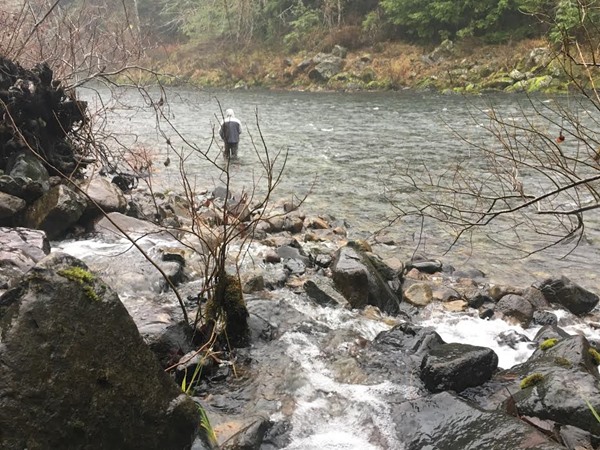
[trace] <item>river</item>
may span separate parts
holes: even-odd
[[[125,89],[111,94],[105,89],[82,89],[80,95],[90,101],[91,109],[108,108],[108,114],[97,122],[104,130],[115,134],[122,145],[143,149],[154,158],[153,183],[157,189],[181,189],[181,176],[176,162],[167,167],[160,163],[167,159],[178,161],[176,153],[185,154],[187,175],[202,189],[221,184],[217,169],[189,149],[191,145],[215,155],[218,150],[211,138],[222,111],[232,107],[243,124],[239,163],[232,168],[233,187],[250,190],[260,174],[259,160],[254,149],[267,147],[271,155],[286,151],[288,156],[281,184],[275,193],[276,198],[309,195],[303,207],[306,212],[332,215],[347,222],[352,237],[370,238],[394,214],[385,194],[390,188],[398,189],[401,201],[409,202],[415,190],[403,183],[399,175],[408,168],[423,176],[425,166],[431,174],[451,177],[457,161],[470,160],[468,169],[475,180],[489,176],[478,151],[464,139],[486,146],[496,145],[497,141],[486,129],[490,110],[504,118],[532,124],[556,134],[561,124],[542,119],[539,111],[552,117],[551,106],[572,107],[572,98],[565,96],[529,98],[520,94],[480,96],[441,95],[429,92],[350,93],[186,90],[181,88],[167,91],[149,90],[141,97],[135,89]],[[530,232],[531,224],[519,224],[517,243],[508,248],[498,228],[483,231],[449,249],[454,236],[431,222],[424,223],[425,237],[421,232],[421,221],[407,218],[385,231],[397,245],[386,249],[405,260],[416,252],[459,266],[469,265],[482,269],[493,281],[527,284],[549,275],[564,274],[594,290],[600,291],[600,279],[594,266],[599,257],[598,220],[593,211],[586,216],[586,232],[584,242],[572,253],[569,243],[529,257],[523,255],[534,248],[538,236]],[[164,119],[158,128],[151,101],[158,102],[162,98],[167,100],[161,108]]]
[[[477,170],[477,154],[451,131],[488,142],[482,125],[490,100],[497,111],[516,116],[523,107],[523,96],[501,96],[470,98],[411,92],[388,93],[220,92],[178,90],[170,92],[163,110],[180,135],[164,124],[159,132],[153,114],[132,90],[121,91],[120,103],[107,103],[109,112],[97,125],[119,136],[119,141],[129,147],[146,149],[155,160],[151,180],[155,190],[182,189],[176,153],[185,154],[188,178],[202,190],[220,184],[219,170],[197,154],[186,150],[186,140],[204,151],[213,152],[211,140],[221,104],[223,109],[232,107],[244,124],[239,163],[231,168],[234,189],[250,189],[259,173],[259,160],[250,142],[261,143],[260,132],[271,153],[286,149],[288,159],[276,199],[310,193],[302,209],[313,214],[329,214],[347,222],[350,237],[368,238],[385,223],[391,209],[384,195],[384,185],[396,182],[395,171],[421,159],[434,174],[452,167],[455,158],[471,157]],[[278,337],[270,342],[254,342],[247,355],[252,362],[250,378],[202,397],[221,440],[226,439],[228,421],[267,414],[272,422],[291,427],[285,443],[270,448],[336,450],[353,449],[402,450],[390,412],[390,403],[413,399],[418,393],[412,384],[366,379],[349,356],[357,339],[372,340],[378,333],[391,327],[390,321],[376,312],[317,306],[304,294],[286,288],[246,297],[250,312],[276,326]],[[548,274],[566,274],[591,291],[600,292],[595,264],[598,259],[596,217],[589,218],[586,242],[565,259],[559,259],[565,248],[523,259],[516,253],[480,234],[472,246],[462,245],[445,254],[451,239],[435,227],[427,228],[418,251],[462,268],[472,265],[488,273],[490,281],[507,282],[522,288]],[[434,303],[420,314],[420,324],[434,326],[445,342],[462,342],[490,347],[498,354],[500,367],[508,368],[527,359],[533,348],[524,342],[511,348],[500,344],[499,334],[514,331],[532,338],[540,327],[525,329],[500,320],[481,320],[474,309],[464,314],[449,313]],[[55,247],[81,258],[95,270],[115,265],[115,255],[124,266],[135,267],[128,242],[100,242],[93,240],[56,243]],[[177,303],[171,294],[161,294],[159,314],[151,311],[156,295],[125,286],[118,292],[132,315],[165,325],[165,317],[176,317]],[[387,232],[396,243],[376,248],[405,260],[416,251],[418,225],[404,220]],[[560,325],[571,333],[581,332],[598,341],[600,333],[571,319]],[[94,108],[93,91],[82,93]],[[159,101],[160,91],[151,91],[152,100]],[[526,244],[528,230],[522,230]],[[158,243],[149,241],[150,250]],[[162,164],[168,157],[171,165]],[[174,145],[169,149],[166,138]]]

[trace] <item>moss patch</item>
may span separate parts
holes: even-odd
[[[595,349],[590,347],[587,352],[591,355],[593,360],[596,365],[600,365],[600,352],[599,352]]]
[[[74,266],[67,269],[58,270],[57,274],[61,276],[77,283],[81,286],[87,297],[93,300],[97,301],[100,299],[98,295],[94,289],[93,284],[96,278],[93,274],[86,270],[80,267]]]
[[[249,330],[247,320],[249,314],[244,299],[239,277],[235,275],[224,274],[219,277],[216,285],[214,297],[207,302],[205,314],[208,319],[215,320],[223,319],[225,322],[225,330],[229,341],[233,347],[244,347],[249,345]]]
[[[543,341],[539,346],[542,351],[545,351],[553,347],[558,343],[558,339],[554,338],[550,338]]]
[[[543,381],[544,377],[541,373],[534,373],[524,378],[520,383],[520,388],[523,389],[534,386],[538,384]]]

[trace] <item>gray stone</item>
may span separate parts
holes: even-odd
[[[441,449],[480,450],[486,449],[501,450],[512,450],[528,448],[538,450],[559,450],[564,448],[521,420],[499,411],[485,411],[464,401],[452,393],[444,392],[434,395],[398,403],[392,407],[392,415],[396,428],[396,437],[405,450]]]
[[[40,229],[45,231],[49,239],[55,239],[61,236],[66,230],[77,222],[82,215],[87,204],[84,198],[66,185],[59,185],[54,187],[35,202],[32,206],[28,208],[25,214],[25,225],[29,228]]]
[[[513,294],[509,294],[502,297],[498,302],[496,306],[496,312],[500,312],[506,317],[515,319],[524,326],[527,327],[533,318],[533,307],[524,297]]]
[[[91,213],[95,212],[100,213],[99,207],[105,212],[125,212],[127,205],[127,201],[122,191],[114,184],[104,178],[96,177],[90,180],[87,180],[80,184],[81,190],[89,197],[86,212]]]
[[[17,286],[0,297],[0,359],[4,362],[0,366],[0,447],[7,450],[29,448],[94,449],[184,449],[190,447],[197,432],[199,418],[197,406],[164,372],[154,355],[145,344],[134,323],[116,294],[100,279],[88,271],[83,263],[68,255],[54,253],[43,260],[24,277]]]
[[[599,301],[599,297],[595,294],[583,288],[566,277],[563,276],[559,278],[549,278],[534,286],[541,291],[545,299],[550,303],[562,305],[575,315],[584,315],[590,312],[595,308]]]
[[[328,278],[320,276],[316,276],[304,282],[303,287],[308,296],[317,303],[324,306],[331,306],[335,305],[344,307],[348,306],[347,299],[334,288],[332,280]]]
[[[420,371],[420,377],[429,391],[434,392],[449,390],[460,392],[470,387],[478,386],[489,380],[497,368],[498,364],[498,357],[494,351],[488,348],[456,343],[442,344],[431,349],[423,359]]]
[[[50,253],[50,246],[45,233],[39,230],[32,230],[24,228],[4,228],[0,227],[0,291],[5,286],[6,288],[12,286],[15,281],[49,253]]]
[[[329,55],[323,55],[318,58],[315,56],[314,61],[318,64],[313,69],[309,71],[308,76],[311,80],[319,82],[325,82],[341,71],[343,64],[343,60],[339,56]]]
[[[378,271],[366,252],[352,246],[344,246],[337,251],[331,269],[335,287],[349,302],[353,308],[362,308],[369,304],[378,307],[381,311],[391,314],[398,314],[400,310],[400,304],[401,298],[388,286],[386,277]]]
[[[0,192],[0,220],[9,219],[16,215],[25,208],[26,204],[25,200],[15,196],[2,192]]]

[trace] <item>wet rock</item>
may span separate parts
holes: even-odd
[[[277,327],[273,325],[259,315],[251,312],[248,318],[248,324],[250,331],[250,338],[251,342],[256,343],[260,340],[267,342],[271,341],[275,338],[278,333]]]
[[[242,287],[242,291],[245,293],[250,293],[260,291],[265,288],[265,282],[264,277],[262,271],[255,271],[251,272],[246,272],[241,275]]]
[[[294,234],[300,233],[303,229],[304,225],[304,219],[296,215],[288,215],[283,218],[282,230],[287,231]]]
[[[539,358],[559,358],[562,360],[568,361],[571,365],[589,373],[598,378],[600,378],[598,371],[597,364],[590,352],[591,347],[589,342],[584,336],[576,335],[560,339],[556,344],[551,347],[546,349],[543,345],[539,345],[530,357],[528,361],[533,361]]]
[[[534,286],[541,291],[545,298],[549,303],[562,305],[574,314],[579,316],[587,314],[595,308],[599,301],[599,297],[595,294],[581,287],[564,276],[557,278],[549,278]]]
[[[288,278],[288,273],[283,267],[279,266],[270,266],[266,267],[263,275],[264,279],[265,289],[270,290],[274,290],[280,288],[284,286]]]
[[[99,220],[94,226],[94,232],[100,234],[109,239],[120,238],[124,237],[124,233],[137,237],[147,234],[151,234],[155,235],[159,232],[162,231],[161,228],[150,222],[132,217],[127,216],[121,213],[113,212]]]
[[[555,325],[549,324],[551,325],[546,325],[541,328],[536,334],[533,340],[539,344],[545,340],[553,338],[560,340],[565,339],[570,337],[571,335],[562,329]]]
[[[456,270],[452,273],[452,277],[459,279],[471,279],[475,281],[475,283],[482,280],[486,277],[485,273],[478,269],[472,268],[467,268],[465,269]]]
[[[542,292],[534,287],[529,287],[522,291],[521,295],[534,306],[535,310],[536,309],[548,308],[550,305],[544,296]]]
[[[460,399],[452,393],[445,392],[415,400],[411,400],[394,405],[392,411],[398,441],[403,443],[405,450],[440,449],[480,450],[487,448],[498,450],[537,449],[538,450],[557,450],[564,447],[555,443],[538,431],[517,419],[499,411],[485,411]]]
[[[264,254],[263,258],[264,262],[270,264],[276,264],[280,262],[281,262],[281,258],[277,253],[275,250],[269,250]]]
[[[305,254],[303,250],[298,248],[284,245],[276,249],[276,251],[280,258],[286,260],[292,259],[300,261],[306,266],[310,266],[311,264],[310,258]]]
[[[415,392],[423,392],[423,396],[427,392],[419,376],[421,363],[429,350],[445,343],[433,328],[423,328],[406,322],[395,326],[390,330],[379,333],[374,340],[361,351],[357,360],[360,364],[363,372],[372,380],[384,380],[413,387]]]
[[[507,346],[513,349],[518,349],[518,344],[522,343],[531,342],[528,337],[514,330],[510,330],[499,333],[495,340],[502,346]]]
[[[86,210],[86,214],[93,214],[91,213],[101,214],[99,207],[105,212],[119,212],[124,213],[127,207],[127,201],[122,191],[113,184],[104,178],[97,177],[83,181],[79,186],[84,193],[88,196],[88,205]]]
[[[461,312],[466,310],[468,306],[467,302],[463,300],[454,300],[452,301],[448,301],[443,304],[444,309],[449,311],[456,312]]]
[[[0,447],[7,449],[38,448],[110,448],[182,449],[190,447],[199,423],[197,407],[163,371],[154,355],[144,343],[133,321],[115,293],[79,261],[64,254],[54,253],[44,259],[23,278],[17,286],[0,297],[0,329],[2,336],[0,375]]]
[[[431,349],[423,359],[420,370],[420,377],[429,391],[434,392],[449,390],[459,392],[469,387],[479,386],[491,378],[498,365],[498,357],[493,350],[488,348],[456,343],[438,345]]]
[[[381,274],[374,265],[372,261],[366,253],[360,249],[348,245],[339,249],[334,256],[334,262],[331,267],[333,280],[336,288],[349,302],[353,308],[362,308],[367,305],[377,306],[383,311],[389,314],[397,314],[400,310],[400,297],[388,286],[385,274]]]
[[[541,311],[537,310],[539,311],[534,311],[533,316],[533,323],[536,325],[557,325],[558,321],[557,316],[553,313],[549,311]]]
[[[39,230],[33,230],[25,228],[10,228],[0,227],[0,292],[5,289],[13,285],[14,282],[48,254],[50,253],[50,245],[45,233]]]
[[[288,259],[283,262],[284,269],[288,270],[292,275],[301,275],[305,273],[306,271],[306,266],[303,261],[296,259]]]
[[[527,327],[533,318],[533,307],[524,297],[513,294],[508,294],[501,298],[496,305],[495,311],[501,313],[506,318],[510,318],[514,319],[520,323],[525,327]]]
[[[411,304],[417,306],[422,307],[427,305],[433,301],[433,293],[430,285],[425,283],[415,283],[410,286],[404,292],[404,299]]]
[[[456,300],[461,300],[462,298],[461,294],[454,289],[450,287],[441,285],[435,285],[431,287],[432,291],[433,298],[440,301],[444,302],[448,302]]]
[[[261,450],[278,450],[287,447],[291,442],[292,423],[285,421],[271,422],[271,426],[266,432],[261,446]]]
[[[442,271],[443,265],[441,261],[435,260],[429,260],[423,257],[417,257],[405,263],[405,270],[408,271],[412,269],[416,269],[420,272],[431,274],[436,273]]]
[[[467,301],[470,307],[476,309],[482,307],[486,303],[493,303],[492,298],[485,291],[480,290],[474,291],[472,295],[467,296]]]
[[[0,223],[11,223],[11,219],[13,218],[20,212],[25,208],[26,204],[25,200],[15,196],[1,192],[0,193]]]
[[[248,417],[243,420],[243,422],[232,428],[238,429],[228,441],[227,446],[234,449],[262,449],[262,443],[267,431],[271,428],[272,424],[267,418],[258,416],[259,417]]]
[[[0,191],[5,192],[31,202],[38,198],[50,189],[49,176],[48,172],[39,158],[29,151],[21,151],[12,157],[10,162],[6,167],[6,171],[7,175],[0,176]]]
[[[334,287],[331,279],[321,276],[315,276],[304,282],[303,287],[308,296],[318,304],[324,306],[340,306],[345,307],[349,306],[347,301]]]
[[[176,363],[185,354],[193,350],[192,346],[193,338],[193,330],[190,325],[182,321],[165,326],[162,324],[148,324],[139,328],[139,331],[146,343],[156,356],[163,368],[169,367]]]
[[[565,446],[568,450],[592,450],[595,448],[591,441],[593,437],[590,433],[573,426],[568,425],[560,427],[560,436]]]
[[[68,228],[76,223],[82,215],[86,206],[86,202],[84,198],[66,185],[59,185],[54,187],[40,198],[26,211],[24,223],[29,228],[40,229],[46,232],[49,239],[55,239],[61,236]]]
[[[330,228],[329,224],[326,220],[321,217],[309,217],[305,219],[304,224],[307,229],[322,229],[322,230]]]

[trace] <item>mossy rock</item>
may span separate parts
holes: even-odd
[[[514,80],[507,75],[505,76],[495,77],[490,79],[484,80],[481,84],[481,89],[505,90],[515,84]]]
[[[223,320],[225,323],[225,329],[226,337],[231,346],[236,347],[244,347],[249,345],[250,334],[247,320],[249,315],[244,299],[240,280],[237,275],[223,274],[217,281],[214,295],[207,303],[205,313],[207,319],[216,321]]]

